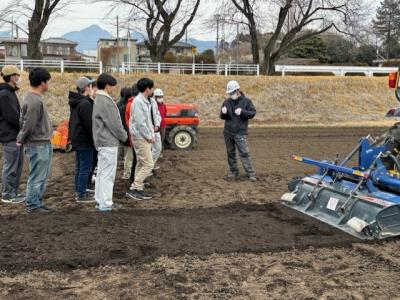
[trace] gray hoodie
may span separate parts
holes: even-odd
[[[133,140],[150,140],[155,138],[154,127],[152,121],[152,117],[151,113],[152,107],[152,103],[148,101],[143,94],[140,93],[134,100],[131,110],[131,114],[129,127]],[[157,125],[157,118],[155,114],[153,116],[154,120]],[[153,111],[154,114],[154,108]]]
[[[92,118],[92,125],[94,144],[96,148],[103,147],[116,147],[127,140],[127,134],[125,130],[122,125],[122,123],[117,106],[115,102],[106,92],[99,90],[97,94],[96,98],[94,102]]]
[[[49,144],[52,136],[53,132],[52,126],[47,111],[46,106],[44,105],[42,96],[29,91],[24,94],[24,102],[21,113],[21,128],[19,133],[17,137],[17,142],[28,146],[32,146],[44,144]]]

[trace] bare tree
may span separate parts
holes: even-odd
[[[173,0],[175,1],[167,0],[104,0],[125,8],[130,7],[128,18],[145,27],[145,44],[150,53],[152,61],[163,62],[165,55],[172,46],[182,39],[188,27],[193,21],[198,11],[200,0]]]
[[[0,16],[0,22],[10,22],[10,16],[12,16],[16,19],[27,21],[27,26],[22,25],[22,26],[17,25],[19,29],[26,28],[28,29],[23,30],[28,36],[28,57],[32,59],[41,59],[42,56],[39,45],[44,30],[48,24],[50,17],[57,13],[66,6],[71,3],[71,1],[63,0],[37,0],[33,1],[27,0],[17,0],[11,2],[3,8],[1,9]]]
[[[248,29],[251,40],[250,40],[253,63],[258,64],[260,63],[260,57],[259,52],[260,48],[259,37],[259,33],[258,29],[263,26],[263,16],[261,7],[266,4],[267,0],[221,0],[215,11],[225,24],[232,26],[243,25]],[[214,19],[207,20],[205,25],[209,26],[210,22],[216,23]]]
[[[279,13],[275,28],[269,40],[263,49],[264,59],[262,67],[266,74],[273,74],[276,61],[292,47],[300,42],[325,32],[331,29],[344,33],[349,25],[359,14],[362,9],[362,4],[360,0],[282,0],[279,5]],[[287,24],[289,15],[291,18],[291,24],[284,32],[284,25]],[[313,30],[304,31],[306,28],[312,28]]]

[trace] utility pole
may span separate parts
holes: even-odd
[[[117,67],[117,72],[119,72],[119,65],[120,61],[119,58],[119,18],[117,15],[117,36],[116,47],[117,57],[116,61]]]
[[[237,54],[237,64],[239,64],[240,51],[239,46],[240,46],[239,43],[239,23],[237,23],[237,36],[236,40]]]
[[[128,57],[129,55],[128,62],[128,74],[130,74],[131,64],[131,48],[130,35],[129,20],[128,23],[128,38],[127,36],[128,42]]]
[[[217,22],[217,33],[216,48],[216,59],[218,59],[219,53],[219,27],[220,15],[218,14],[214,16],[216,17],[215,18]]]
[[[11,25],[11,37],[14,38],[14,20],[12,16]]]

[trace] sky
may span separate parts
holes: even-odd
[[[76,4],[72,6],[68,6],[67,10],[64,15],[53,20],[49,25],[44,33],[45,37],[61,36],[68,32],[80,30],[91,25],[96,24],[108,31],[113,35],[116,36],[116,17],[104,17],[110,9],[110,3],[99,2],[95,4]],[[188,35],[191,38],[195,38],[201,40],[207,40],[214,39],[213,35],[210,38],[210,31],[202,25],[200,30],[201,20],[198,20],[189,26]],[[203,18],[208,18],[207,14],[199,8],[199,12]],[[122,29],[120,34],[125,34],[126,36],[127,29]],[[70,22],[72,18],[74,22]]]
[[[104,17],[110,10],[110,3],[99,1],[95,3],[88,3],[88,0],[77,0],[63,12],[63,15],[52,20],[45,30],[44,34],[44,38],[61,36],[66,33],[83,29],[91,25],[96,24],[108,31],[113,35],[116,36],[116,18],[112,17]],[[200,5],[197,20],[190,25],[188,31],[188,37],[203,40],[216,40],[216,34],[215,29],[204,25],[204,20],[212,16],[216,1],[212,0],[204,0],[203,5]],[[373,8],[377,7],[380,1],[372,0],[364,0],[369,2]],[[234,33],[227,30],[225,34],[227,39],[229,39],[229,35]],[[7,25],[0,29],[0,31],[10,30]],[[127,29],[121,29],[121,35],[126,35]]]

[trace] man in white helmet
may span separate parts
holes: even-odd
[[[247,98],[241,90],[238,82],[233,80],[228,82],[226,93],[229,97],[222,105],[220,113],[220,118],[225,120],[224,131],[225,142],[227,150],[228,164],[229,164],[230,172],[227,179],[237,180],[239,177],[239,170],[237,165],[236,150],[237,149],[245,171],[249,180],[253,182],[257,181],[255,170],[254,170],[250,153],[247,141],[248,127],[248,121],[256,116],[256,110],[251,100]]]

